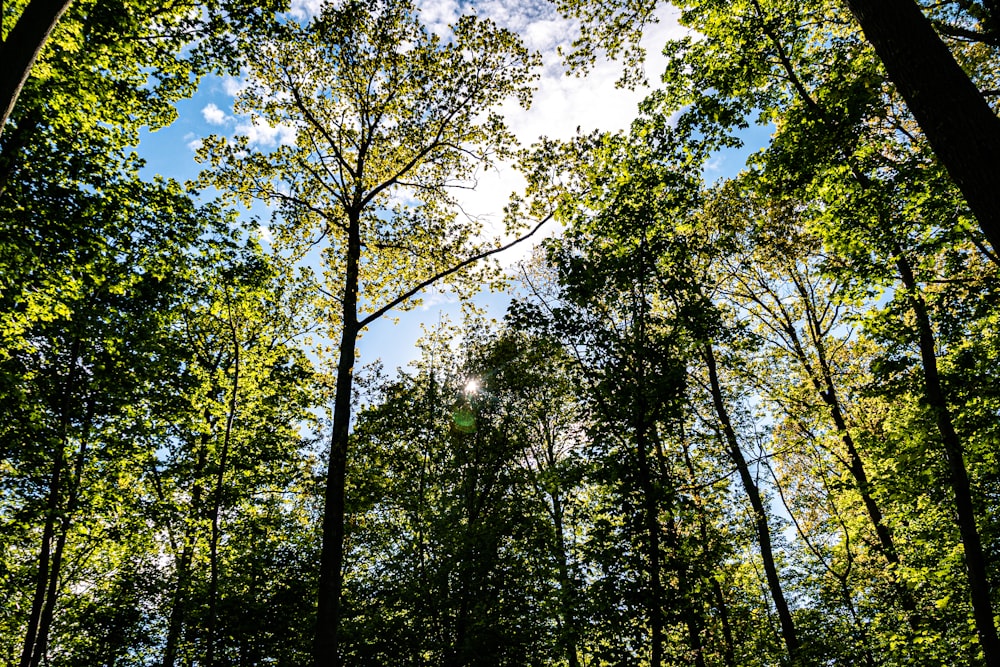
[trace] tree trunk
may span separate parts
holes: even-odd
[[[67,471],[66,449],[69,440],[70,414],[70,398],[76,389],[78,362],[83,342],[77,337],[73,341],[70,348],[69,365],[59,401],[59,440],[57,444],[49,487],[49,497],[46,507],[46,515],[39,555],[37,573],[31,611],[19,661],[19,667],[31,667],[44,650],[47,640],[48,624],[51,619],[52,606],[47,599],[56,592],[52,590],[51,580],[54,575],[57,579],[64,536],[57,537],[57,521],[64,535],[66,527],[65,507],[60,511],[61,497],[64,492],[64,477]]]
[[[885,67],[889,78],[896,86],[929,142],[934,152],[961,191],[994,250],[1000,251],[1000,122],[981,93],[958,64],[914,0],[845,0]]]
[[[735,646],[729,619],[728,609],[721,586],[717,578],[709,574],[706,578],[710,584],[713,598],[719,617],[723,638],[723,664],[727,667],[736,667]],[[703,513],[700,498],[696,494],[692,499],[697,510],[699,535],[701,540],[701,548],[705,564],[714,564],[715,558],[710,554],[709,547],[710,543],[706,518]],[[692,485],[697,477],[690,454],[690,450],[686,435],[682,435],[682,449],[686,468]]]
[[[4,42],[0,46],[0,62],[5,63],[0,69],[0,113],[0,135],[13,109],[34,62],[58,21],[68,8],[72,0],[31,0],[25,8]]]
[[[779,299],[774,299],[784,319],[782,327],[792,343],[794,355],[806,373],[813,387],[828,408],[832,421],[848,455],[847,468],[852,477],[877,536],[880,549],[889,566],[890,579],[905,612],[911,629],[916,630],[919,625],[916,603],[909,591],[900,581],[898,575],[900,560],[893,536],[873,495],[868,475],[845,418],[833,380],[833,374],[829,364],[818,318],[808,291],[797,276],[793,275],[792,279],[805,310],[809,331],[819,368],[815,368],[807,355],[794,324]]]
[[[54,463],[49,489],[49,498],[46,510],[46,517],[39,554],[35,587],[29,619],[18,667],[30,667],[39,633],[39,626],[45,603],[46,590],[50,567],[58,508],[58,499],[61,494],[62,478],[65,466],[65,456],[61,449],[64,445],[59,443],[60,450]]]
[[[965,557],[975,624],[987,667],[1000,667],[1000,644],[994,622],[987,562],[975,520],[975,512],[970,482],[959,438],[954,426],[937,368],[934,335],[926,305],[920,293],[911,267],[901,249],[897,248],[897,265],[903,284],[907,291],[912,311],[915,315],[925,388],[925,399],[932,412],[940,434],[949,471],[949,481],[955,496],[956,513]]]
[[[203,488],[197,480],[192,489],[189,511],[189,519],[185,521],[184,540],[176,565],[177,576],[168,623],[168,629],[161,667],[174,667],[186,614],[187,595],[191,580],[191,567],[194,555],[197,528],[196,521],[200,514],[202,502]],[[199,479],[207,463],[207,450],[210,434],[203,434],[200,438],[200,446],[194,472],[194,480]],[[207,423],[211,424],[211,416],[206,408],[205,417]]]
[[[64,512],[52,557],[45,597],[45,602],[40,619],[35,644],[30,663],[31,667],[40,667],[44,658],[58,595],[58,587],[67,537],[72,524],[72,517],[77,501],[80,482],[80,478],[85,461],[87,450],[86,440],[84,435],[74,467],[74,475],[70,481],[69,490],[70,495]]]
[[[646,543],[649,593],[648,614],[650,629],[650,666],[661,667],[663,660],[664,622],[662,609],[664,596],[661,575],[660,544],[660,524],[658,518],[658,504],[649,466],[648,447],[646,432],[649,426],[640,423],[636,425],[637,429],[636,446],[636,458],[638,479],[643,496],[644,523],[647,535]]]
[[[232,440],[232,434],[237,412],[240,375],[240,342],[236,324],[233,319],[232,304],[227,304],[231,342],[233,346],[233,381],[227,414],[222,446],[216,471],[211,519],[210,554],[209,613],[207,633],[207,643],[205,661],[207,667],[214,667],[218,627],[219,542],[221,535],[221,523],[220,516],[227,463]]]
[[[347,262],[342,307],[342,327],[336,383],[330,451],[325,492],[325,505],[322,527],[322,540],[317,613],[314,643],[314,667],[338,667],[342,664],[339,643],[339,629],[341,618],[341,595],[343,572],[345,529],[345,489],[355,354],[359,329],[357,317],[361,246],[360,239],[360,212],[352,212],[349,217]]]
[[[781,634],[793,665],[799,664],[800,645],[788,604],[783,594],[774,559],[766,511],[758,489],[741,450],[724,402],[718,377],[716,361],[711,343],[704,343],[703,352],[709,375],[713,404],[729,449],[729,453],[736,466],[755,517],[755,521],[761,555],[770,592],[779,618]]]
[[[580,667],[580,662],[577,653],[579,634],[575,612],[576,589],[570,575],[564,532],[563,504],[558,489],[551,491],[550,497],[554,534],[554,556],[556,560],[560,590],[559,597],[562,615],[562,628],[560,639],[569,667]],[[555,464],[554,447],[547,442],[550,466]]]

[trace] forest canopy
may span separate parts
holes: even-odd
[[[393,0],[309,3],[20,0],[3,4],[0,151],[0,667],[85,666],[413,665],[803,667],[1000,666],[1000,279],[1000,7],[991,0],[673,0],[566,0],[533,6],[517,27],[496,3],[456,3],[451,21],[432,2]],[[515,110],[545,103],[551,58],[532,49],[529,32],[559,24],[564,71],[583,80],[609,56],[645,98],[619,131],[583,130],[524,140],[509,122]],[[203,80],[239,81],[218,133],[196,141],[201,176],[185,184],[145,169],[147,132],[171,125]],[[418,309],[432,289],[462,302],[462,318],[429,320],[405,370],[357,363],[381,355],[364,337],[369,326]],[[518,170],[523,186],[485,220],[467,210],[466,197],[494,170]],[[712,165],[740,148],[754,126],[771,131],[738,172],[718,178]],[[475,295],[491,288],[511,297],[501,322],[488,318]],[[656,21],[677,21],[659,44],[662,60],[642,60]],[[515,265],[495,261],[513,246],[533,248]],[[248,121],[242,134],[224,125],[229,111]],[[256,141],[246,128],[266,128],[278,141]]]

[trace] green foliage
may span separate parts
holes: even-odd
[[[987,665],[981,592],[994,609],[997,577],[1000,413],[1000,264],[845,8],[836,2],[684,0],[673,4],[689,34],[666,45],[667,71],[627,133],[583,136],[519,151],[498,110],[509,99],[527,107],[538,61],[513,33],[466,15],[444,37],[428,30],[415,3],[331,3],[312,22],[274,21],[278,3],[74,3],[39,59],[0,146],[0,665],[305,665],[313,654],[314,604],[327,572],[320,571],[325,479],[343,473],[344,498],[338,641],[341,660],[358,665]],[[376,368],[359,378],[363,406],[351,431],[355,347],[364,327],[392,309],[417,306],[421,286],[444,277],[462,297],[500,276],[494,267],[472,268],[467,261],[494,248],[457,210],[456,189],[473,185],[478,171],[518,158],[529,190],[506,211],[509,224],[553,213],[565,226],[522,271],[521,293],[502,328],[477,321],[428,332],[412,371],[389,378]],[[164,179],[143,180],[134,147],[141,129],[163,127],[203,73],[245,64],[249,79],[236,108],[258,125],[280,128],[277,147],[217,136],[205,142],[203,183],[217,185],[227,201],[270,205],[276,252],[268,252],[224,207]],[[656,11],[654,2],[559,3],[582,21],[570,62],[584,71],[600,48],[627,61],[626,84],[639,81],[637,38]],[[922,6],[979,86],[996,88],[996,13],[987,2],[947,2]],[[705,187],[705,163],[753,121],[773,125],[775,134],[740,177]],[[313,370],[311,334],[341,335],[336,384]],[[322,278],[295,265],[319,245]],[[4,16],[5,34],[25,3],[15,1]],[[329,470],[319,437],[332,427]],[[318,411],[334,400],[333,424]]]

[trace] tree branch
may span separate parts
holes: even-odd
[[[532,229],[524,235],[502,246],[488,250],[466,259],[434,275],[408,290],[387,304],[367,316],[358,323],[359,328],[367,326],[389,311],[412,297],[421,290],[473,263],[509,249],[533,236],[541,227],[553,218],[554,212],[547,215]]]

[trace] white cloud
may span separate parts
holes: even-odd
[[[531,108],[525,111],[513,101],[507,102],[501,110],[512,130],[525,147],[543,138],[570,139],[579,132],[586,134],[595,130],[614,131],[627,129],[637,114],[639,102],[651,91],[650,87],[631,90],[617,88],[616,83],[622,75],[622,63],[598,59],[585,77],[569,76],[557,51],[559,47],[567,48],[578,31],[576,22],[560,17],[551,3],[541,0],[514,2],[507,0],[484,0],[474,4],[478,17],[492,19],[500,26],[518,33],[528,48],[541,53],[543,64]],[[478,187],[474,190],[460,193],[460,204],[465,212],[484,223],[483,238],[506,237],[502,212],[511,192],[524,190],[524,180],[512,167],[500,165],[497,169],[479,174]],[[661,51],[667,40],[683,34],[671,9],[658,12],[659,22],[648,27],[641,43],[647,53],[645,68],[648,77],[655,86],[666,63]],[[421,18],[438,33],[457,20],[461,8],[455,0],[427,0],[420,2]],[[505,267],[529,256],[534,245],[557,230],[557,223],[548,223],[535,237],[496,257]]]
[[[238,78],[231,76],[227,76],[222,79],[222,87],[224,92],[230,97],[234,97],[247,87],[247,80],[245,78]]]
[[[425,0],[418,3],[421,20],[426,24],[432,32],[444,37],[451,33],[448,26],[454,24],[458,19],[460,15],[459,3],[455,0]]]
[[[252,145],[270,147],[294,144],[296,137],[296,128],[286,125],[272,126],[256,119],[243,122],[236,126],[235,130],[237,134],[246,136]]]
[[[214,103],[210,103],[202,109],[202,115],[206,122],[213,125],[224,125],[227,120],[227,114]]]
[[[195,152],[200,149],[204,141],[193,132],[189,132],[184,135],[184,140],[188,148],[193,152]]]
[[[324,0],[292,0],[290,5],[289,14],[294,18],[301,21],[306,21],[318,15],[326,3]]]
[[[420,293],[418,298],[422,301],[419,307],[420,311],[427,311],[431,309],[436,309],[445,304],[454,304],[459,302],[458,296],[446,285],[442,284],[440,285],[431,285]]]

